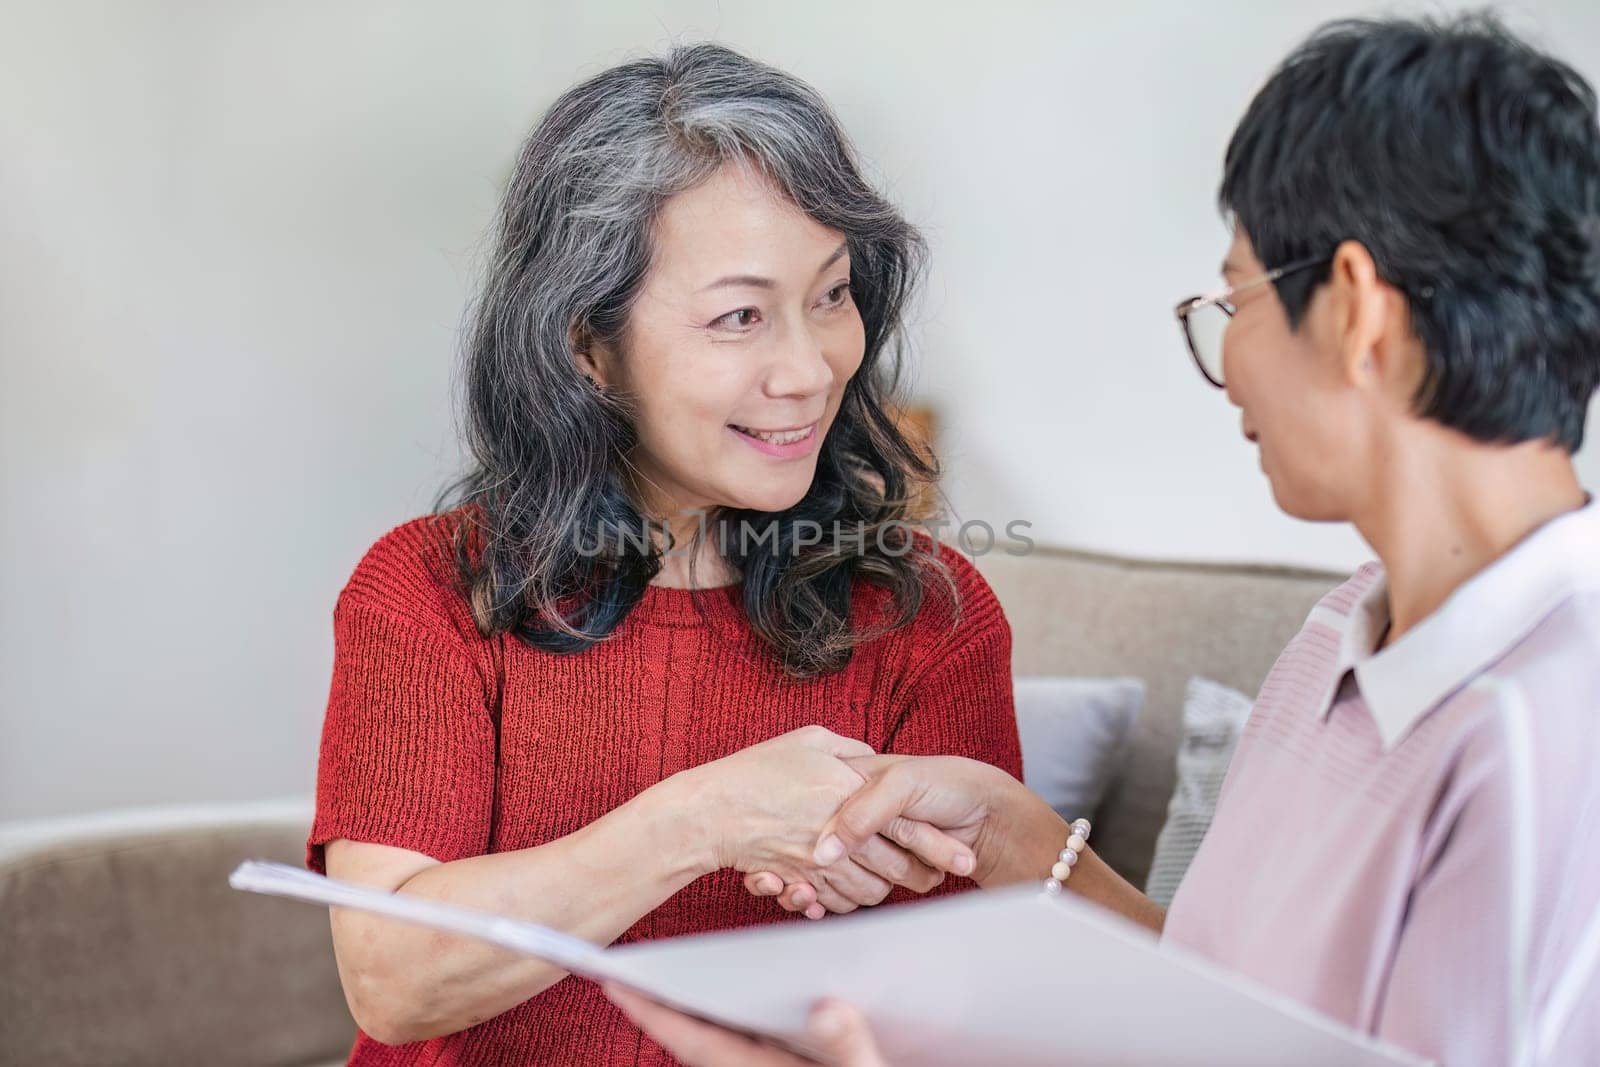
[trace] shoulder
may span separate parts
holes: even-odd
[[[949,612],[948,621],[986,629],[1009,629],[998,599],[987,581],[970,558],[951,545],[939,543],[935,557],[949,575],[950,586],[930,583],[930,588],[938,590],[942,594],[933,601],[931,622],[946,621],[940,612]]]
[[[1593,653],[1600,644],[1600,584],[1579,588],[1563,598],[1510,652],[1503,663],[1524,672],[1556,668],[1570,681],[1592,694],[1600,678],[1600,658]]]
[[[954,547],[918,535],[917,551],[923,590],[921,603],[914,618],[903,631],[904,639],[925,658],[940,657],[975,643],[991,643],[1001,647],[1008,657],[1011,637],[1010,625],[992,588],[970,559]]]
[[[462,639],[479,639],[456,571],[456,540],[464,531],[466,521],[459,511],[421,516],[388,530],[365,551],[339,595],[336,611],[362,607],[417,626],[458,634]]]
[[[1508,820],[1520,812],[1529,823],[1537,812],[1540,835],[1570,841],[1600,796],[1600,786],[1588,765],[1571,754],[1593,748],[1595,710],[1600,707],[1600,658],[1593,653],[1600,640],[1600,589],[1589,589],[1568,597],[1523,638],[1463,684],[1417,726],[1417,738],[1439,754],[1440,784],[1428,787],[1441,797],[1436,810],[1451,815],[1468,804],[1497,811]]]
[[[1483,697],[1478,717],[1497,735],[1507,716],[1521,720],[1538,750],[1557,761],[1591,743],[1595,711],[1600,708],[1600,658],[1594,651],[1600,644],[1600,588],[1590,587],[1567,597],[1499,658],[1488,666],[1471,687]]]

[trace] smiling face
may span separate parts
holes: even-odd
[[[650,516],[671,521],[689,509],[722,507],[777,512],[797,504],[812,485],[819,448],[838,411],[844,388],[864,360],[864,326],[850,293],[850,261],[844,235],[809,218],[761,176],[743,167],[728,164],[703,183],[666,201],[655,220],[653,262],[632,309],[619,346],[590,348],[585,369],[605,388],[619,391],[632,400],[639,443],[630,458],[643,507]]]

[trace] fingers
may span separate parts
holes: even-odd
[[[905,818],[902,813],[913,808],[921,796],[923,785],[915,774],[906,772],[907,763],[902,759],[885,764],[869,778],[866,784],[848,798],[822,829],[813,858],[819,866],[828,867],[846,855],[856,856],[874,836],[881,834],[905,848],[931,867],[961,875],[971,874],[975,866],[975,858],[968,847],[930,825]],[[851,764],[861,770],[871,760],[855,760]]]
[[[786,887],[779,899],[779,904],[791,913],[803,913],[808,919],[819,920],[827,914],[826,907],[819,901],[817,889],[809,883],[802,882]]]
[[[806,909],[806,917],[815,920],[820,919],[828,913],[841,914],[848,914],[858,909],[859,905],[820,879],[816,887],[817,903]]]
[[[606,983],[604,993],[635,1022],[682,1062],[693,1067],[801,1067],[808,1062],[786,1052],[759,1044],[747,1038],[672,1010],[613,983]],[[843,1031],[847,1036],[859,1044],[862,1026]],[[882,1061],[861,1060],[847,1062],[873,1067]]]
[[[919,894],[926,893],[944,882],[945,873],[926,864],[910,852],[880,835],[869,839],[852,857],[861,867],[890,883],[906,887]]]
[[[804,744],[828,753],[842,759],[858,758],[875,756],[876,752],[871,746],[859,740],[840,736],[819,725],[812,725],[793,732]]]
[[[813,858],[820,866],[829,866],[847,854],[855,854],[872,838],[888,828],[915,800],[919,787],[911,776],[894,774],[890,769],[869,780],[866,784],[846,799],[842,806],[823,826]]]
[[[784,885],[778,894],[779,904],[787,911],[806,914],[809,918],[818,919],[827,911],[845,913],[859,906],[874,906],[882,901],[896,885],[903,885],[920,894],[929,892],[943,882],[946,873],[933,868],[880,837],[872,839],[859,855],[830,867],[820,889],[804,881]],[[755,895],[771,896],[771,892],[760,892]]]
[[[932,869],[964,876],[972,874],[975,866],[975,858],[971,849],[963,843],[927,823],[897,817],[884,831],[883,836],[923,862]]]
[[[744,883],[747,892],[759,897],[777,897],[779,905],[790,913],[805,913],[808,918],[821,919],[826,913],[826,908],[819,903],[815,887],[806,882],[798,882],[786,885],[781,877],[771,872],[755,872],[745,876]]]
[[[846,859],[819,873],[815,883],[819,902],[835,914],[846,914],[861,906],[874,906],[882,902],[893,889],[891,884],[864,868],[852,859]]]
[[[752,895],[760,897],[776,896],[782,893],[785,888],[785,884],[782,878],[772,872],[753,872],[745,876],[744,883],[746,890]]]
[[[915,758],[899,754],[879,754],[875,752],[871,754],[855,757],[847,757],[846,761],[858,774],[867,779],[874,778],[895,764]]]
[[[822,1001],[815,1007],[809,1019],[808,1028],[811,1036],[828,1054],[837,1067],[889,1067],[880,1052],[864,1017],[854,1007],[839,1001]]]

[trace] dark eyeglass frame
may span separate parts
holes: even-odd
[[[1237,309],[1231,298],[1241,293],[1275,281],[1291,273],[1326,263],[1332,258],[1332,253],[1295,261],[1270,270],[1260,276],[1234,286],[1227,287],[1207,295],[1191,297],[1179,303],[1174,310],[1182,331],[1190,356],[1196,367],[1208,383],[1217,388],[1225,388],[1225,383],[1207,370],[1189,322],[1189,316],[1198,309],[1214,305],[1231,319]]]

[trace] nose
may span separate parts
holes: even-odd
[[[764,383],[764,393],[773,398],[814,396],[829,390],[834,382],[834,372],[819,338],[811,331],[802,329],[797,331],[774,351]]]
[[[1237,359],[1231,357],[1231,347],[1228,342],[1226,330],[1221,339],[1221,361],[1225,395],[1230,403],[1236,407],[1242,408],[1242,402],[1236,392],[1239,376],[1236,365]]]
[[[1232,376],[1225,376],[1224,381],[1224,393],[1229,403],[1236,408],[1243,408],[1242,401],[1236,393],[1236,378]]]

